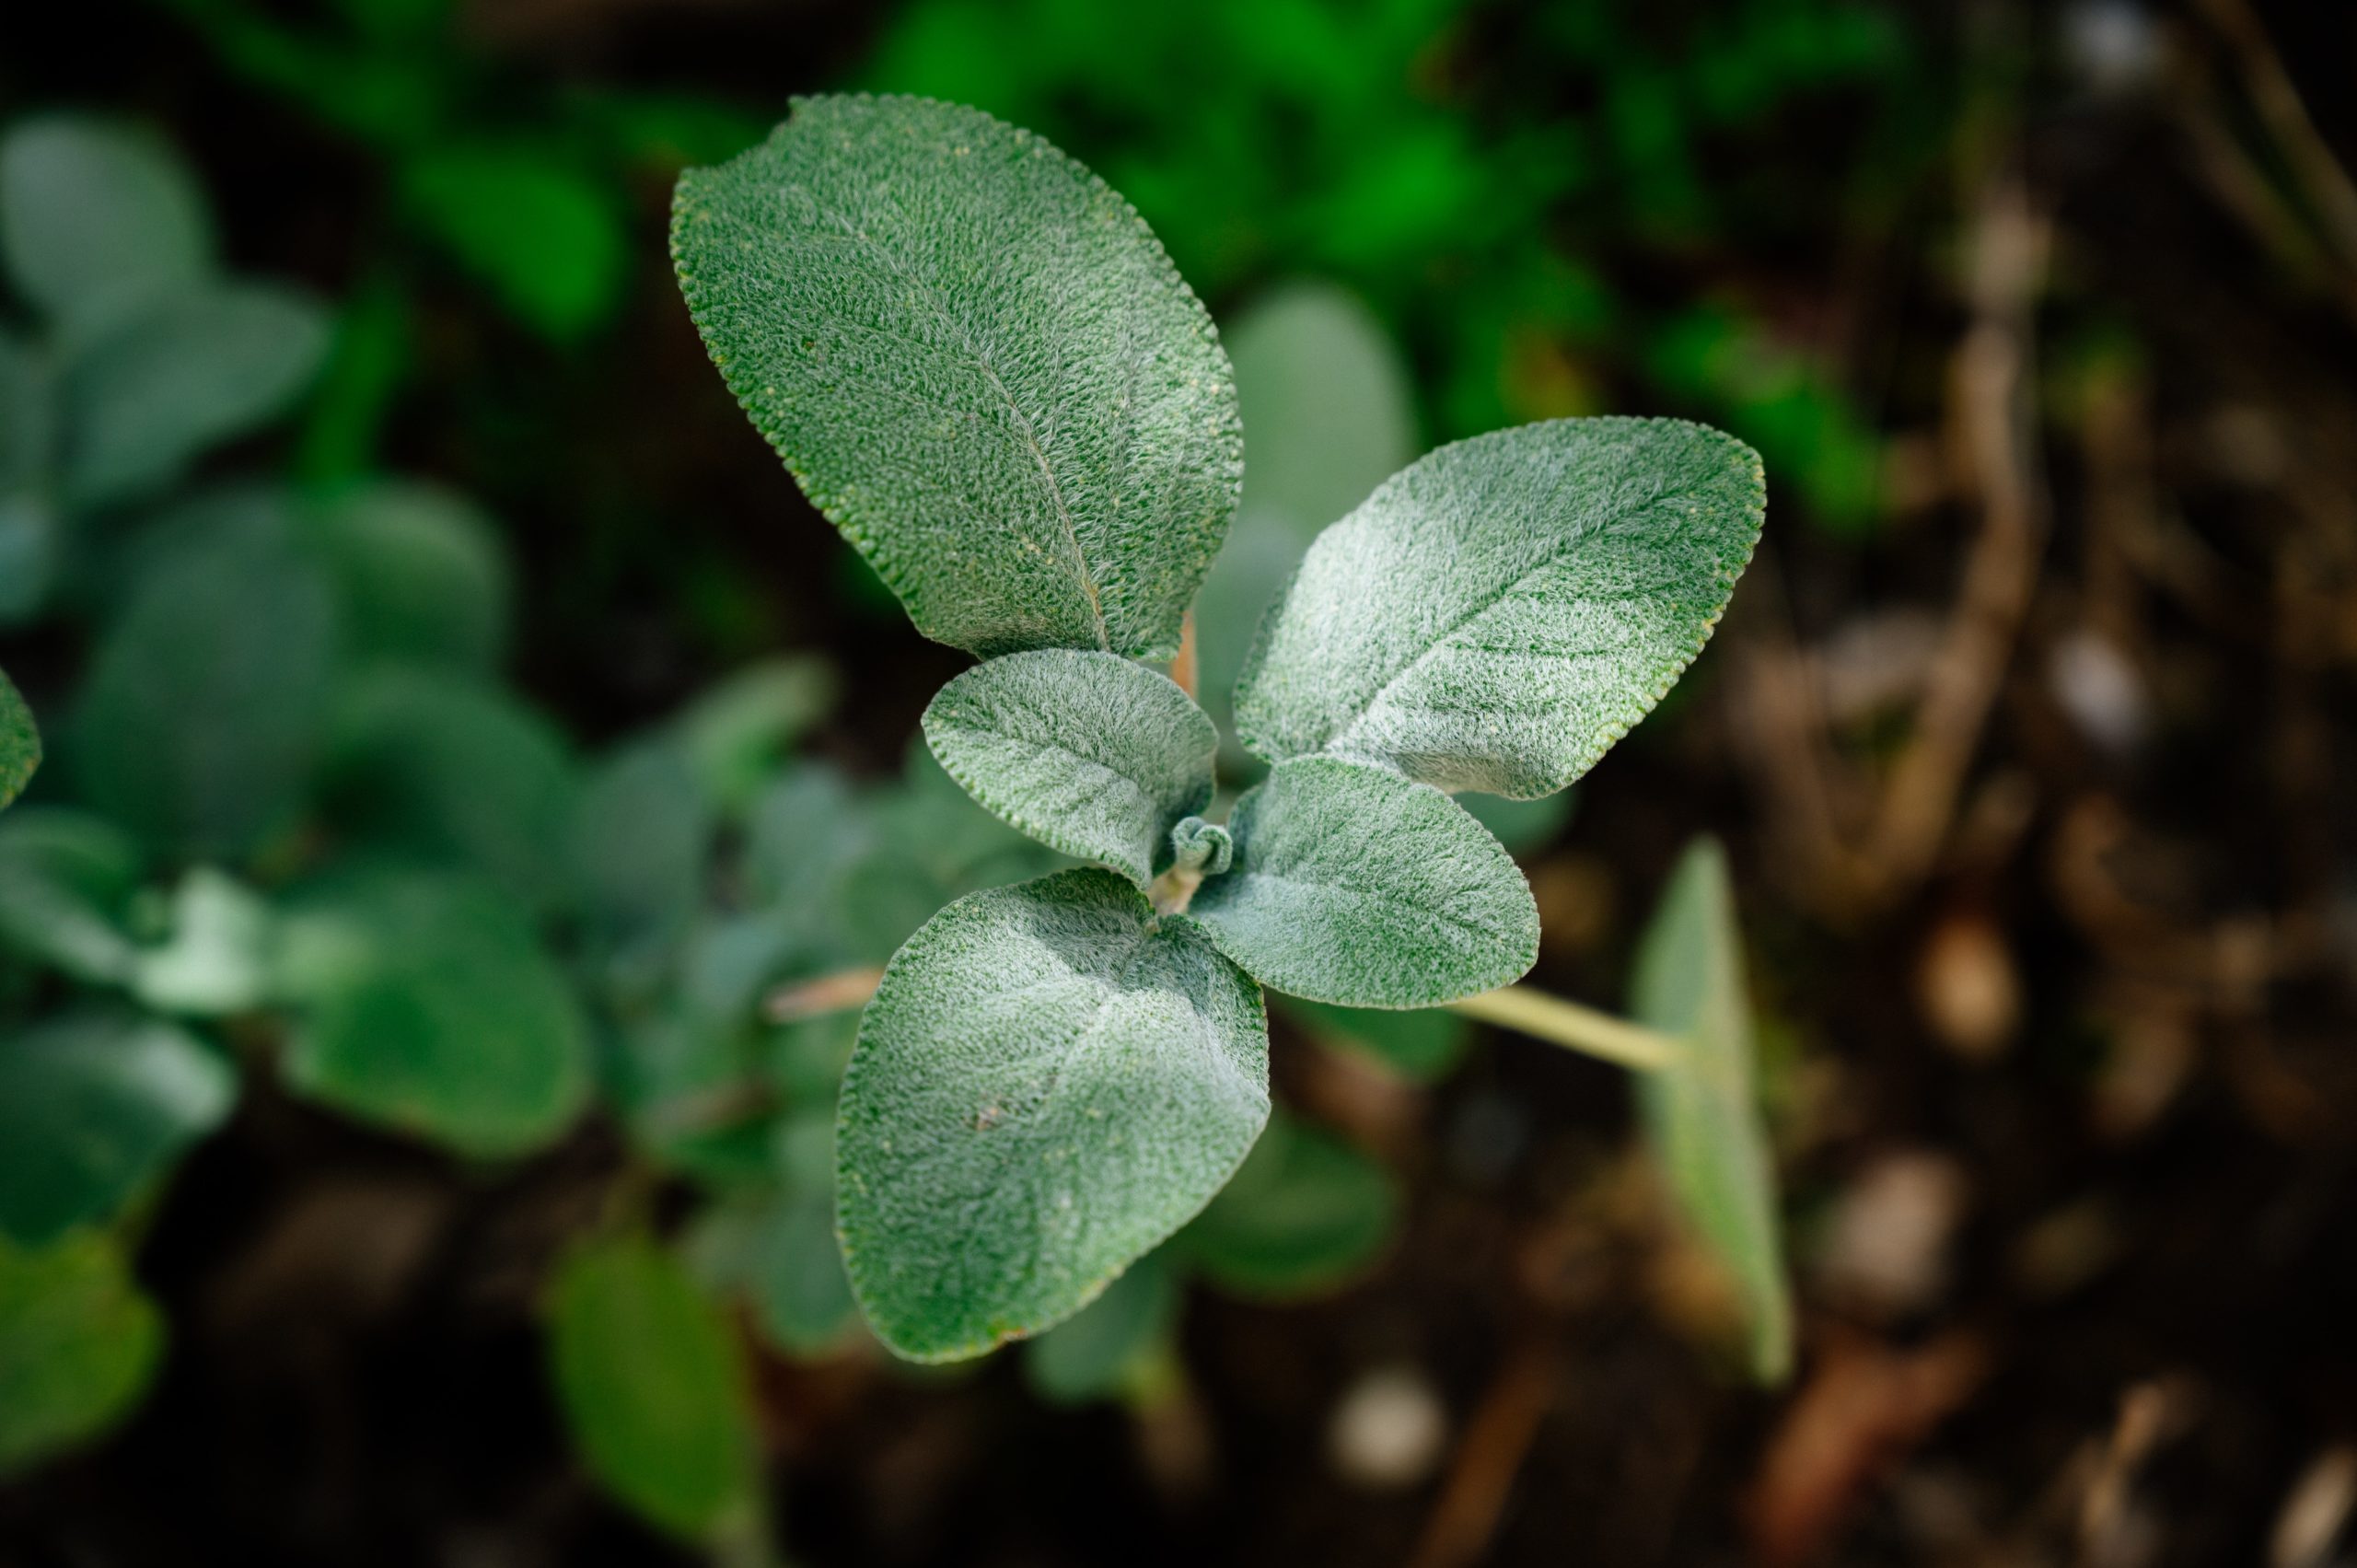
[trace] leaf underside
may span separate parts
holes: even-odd
[[[1687,1048],[1678,1065],[1638,1076],[1645,1124],[1678,1203],[1698,1236],[1728,1271],[1748,1321],[1750,1369],[1763,1383],[1782,1382],[1792,1369],[1794,1325],[1778,1217],[1776,1173],[1754,1086],[1753,1021],[1742,966],[1740,937],[1724,853],[1715,842],[1704,838],[1687,850],[1640,945],[1631,1000],[1637,1022],[1680,1039]]]
[[[978,801],[1012,825],[1063,854],[1105,864],[1144,888],[1172,859],[1170,831],[1183,818],[1201,812],[1212,799],[1217,730],[1187,693],[1166,677],[1114,655],[1068,650],[1040,650],[1001,656],[965,671],[942,690],[923,714],[923,731],[938,761]]]
[[[1310,756],[1279,763],[1266,782],[1240,800],[1229,823],[1237,849],[1233,871],[1202,883],[1190,909],[1229,958],[1275,990],[1311,1000],[1357,1007],[1428,1007],[1513,982],[1537,960],[1539,920],[1527,883],[1501,845],[1464,808],[1439,790],[1372,765]]]
[[[1556,419],[1445,446],[1404,470],[1318,538],[1264,621],[1237,686],[1237,726],[1248,747],[1270,761],[1320,752],[1381,763],[1438,787],[1532,798],[1570,784],[1659,700],[1705,643],[1755,545],[1764,511],[1764,483],[1757,454],[1732,437],[1680,420]]]
[[[913,98],[806,98],[766,142],[722,166],[685,173],[675,194],[671,247],[689,308],[727,384],[815,504],[863,552],[926,636],[983,655],[1062,645],[1160,659],[1177,652],[1182,614],[1218,551],[1239,490],[1243,449],[1232,378],[1211,320],[1138,215],[1102,181],[1042,139],[976,110]]]
[[[1136,889],[1108,871],[1081,869],[972,895],[943,910],[896,955],[866,1012],[842,1092],[838,1126],[838,1229],[853,1292],[880,1339],[903,1357],[934,1362],[967,1357],[1049,1327],[1087,1305],[1120,1272],[1192,1217],[1237,1167],[1269,1116],[1265,1016],[1260,991],[1183,915],[1160,920]]]

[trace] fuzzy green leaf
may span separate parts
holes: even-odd
[[[579,1112],[589,1088],[586,1027],[571,987],[509,900],[469,879],[371,875],[316,893],[288,913],[282,946],[280,989],[304,1008],[284,1067],[292,1086],[364,1120],[431,1136],[470,1154],[496,1157],[527,1152],[560,1133]]]
[[[284,410],[319,370],[330,344],[329,319],[315,299],[275,285],[219,283],[180,291],[111,325],[68,363],[62,384],[65,425],[64,494],[71,505],[91,506],[132,500],[163,486],[188,461],[217,443],[246,433]]]
[[[0,671],[0,808],[13,803],[22,792],[41,762],[43,752],[41,739],[29,707],[5,671]]]
[[[588,1243],[570,1253],[557,1272],[550,1304],[551,1375],[585,1463],[615,1495],[653,1524],[687,1539],[704,1539],[752,1510],[758,1450],[748,1368],[728,1324],[675,1258],[649,1239],[628,1237]]]
[[[1644,1121],[1675,1195],[1696,1233],[1727,1270],[1749,1320],[1751,1370],[1764,1383],[1781,1382],[1789,1375],[1793,1358],[1793,1314],[1783,1261],[1773,1159],[1758,1105],[1751,1009],[1743,972],[1741,944],[1724,852],[1706,838],[1687,850],[1640,945],[1632,992],[1636,1021],[1680,1039],[1687,1049],[1676,1067],[1639,1076]]]
[[[1388,1174],[1357,1150],[1329,1133],[1281,1113],[1272,1117],[1268,1131],[1231,1182],[1174,1243],[1175,1249],[1214,1283],[1232,1293],[1261,1299],[1296,1298],[1334,1289],[1368,1266],[1388,1240],[1399,1211],[1399,1195]]]
[[[972,110],[918,99],[806,98],[766,142],[725,165],[683,175],[674,203],[672,250],[689,308],[729,387],[819,508],[862,551],[926,636],[986,656],[1038,647],[1077,647],[1161,660],[1177,652],[1182,615],[1218,551],[1239,492],[1241,434],[1231,375],[1211,320],[1135,211],[1094,175],[1040,138]]]
[[[1159,921],[1136,889],[1111,873],[1085,868],[963,898],[925,924],[895,957],[867,1010],[842,1089],[838,1124],[839,1229],[854,1293],[881,1340],[911,1360],[952,1361],[1046,1329],[1083,1307],[1128,1265],[1187,1221],[1235,1171],[1268,1117],[1266,1022],[1260,991],[1183,915]]]
[[[1318,540],[1264,622],[1237,687],[1237,727],[1248,747],[1271,761],[1321,752],[1381,763],[1443,788],[1531,797],[1564,788],[1651,709],[1701,650],[1758,540],[1765,491],[1758,455],[1730,436],[1678,420],[1560,419],[1474,438],[1435,450],[1400,472]]]
[[[1111,654],[1056,649],[1005,655],[968,670],[945,686],[923,714],[923,733],[943,767],[980,802],[1003,819],[1062,854],[1103,864],[1144,887],[1172,861],[1171,830],[1211,802],[1217,733],[1208,716],[1168,678]]]
[[[219,1056],[170,1025],[106,1009],[68,1015],[0,1043],[0,1230],[27,1245],[43,1245],[75,1226],[106,1221],[225,1117],[236,1099],[237,1076]]]
[[[0,249],[20,296],[75,334],[203,276],[211,270],[213,240],[202,194],[177,157],[157,139],[127,127],[62,115],[31,121],[14,128],[0,144]]]
[[[126,1415],[145,1390],[161,1358],[165,1334],[162,1314],[138,1289],[114,1241],[102,1235],[82,1232],[38,1250],[21,1249],[0,1236],[0,1477],[14,1476],[53,1454],[75,1446],[100,1434]]]
[[[1239,801],[1229,824],[1237,853],[1232,871],[1203,882],[1190,909],[1225,954],[1272,989],[1306,999],[1358,1007],[1427,1007],[1513,982],[1536,962],[1539,923],[1530,889],[1506,852],[1464,808],[1439,790],[1375,766],[1311,756],[1283,762]]]

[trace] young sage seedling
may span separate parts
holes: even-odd
[[[1536,798],[1569,785],[1658,701],[1706,641],[1759,538],[1765,496],[1758,456],[1730,436],[1678,420],[1560,419],[1452,444],[1407,467],[1318,538],[1265,615],[1236,691],[1239,736],[1270,772],[1213,824],[1215,726],[1183,688],[1144,663],[1169,659],[1237,501],[1244,447],[1232,376],[1213,325],[1140,217],[1099,180],[1042,140],[975,110],[912,98],[806,99],[761,146],[679,181],[672,248],[690,310],[727,384],[812,499],[874,565],[923,633],[981,657],[933,702],[923,729],[940,762],[982,805],[1046,844],[1095,865],[958,900],[900,948],[867,1007],[839,1100],[838,1233],[854,1295],[882,1341],[918,1361],[964,1358],[1065,1319],[1204,1206],[1237,1168],[1270,1117],[1264,987],[1320,1003],[1380,1009],[1437,1006],[1511,984],[1536,961],[1538,914],[1514,860],[1451,793]]]

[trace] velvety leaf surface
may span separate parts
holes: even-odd
[[[1174,1243],[1173,1249],[1214,1283],[1232,1293],[1264,1299],[1295,1298],[1334,1288],[1371,1264],[1391,1235],[1399,1202],[1391,1177],[1365,1156],[1329,1132],[1280,1113],[1234,1179]]]
[[[63,490],[70,502],[83,507],[120,502],[152,492],[176,474],[183,464],[215,444],[249,431],[288,407],[323,363],[331,341],[327,314],[310,296],[276,285],[213,283],[176,293],[111,324],[66,365],[63,385],[65,430]]]
[[[1268,1115],[1265,1017],[1258,986],[1218,955],[1199,927],[1182,916],[1155,923],[1144,897],[1115,874],[1086,868],[963,898],[929,922],[893,959],[866,1013],[842,1091],[838,1121],[839,1227],[853,1289],[880,1339],[912,1360],[955,1360],[1051,1326],[1088,1303],[1125,1267],[1188,1220],[1236,1170]]]
[[[55,116],[23,122],[0,141],[0,250],[19,296],[75,333],[203,276],[211,269],[213,242],[202,194],[178,157],[160,141],[137,130],[81,117]]]
[[[29,706],[5,671],[0,671],[0,808],[13,803],[28,784],[42,759],[41,739]]]
[[[67,1015],[0,1042],[0,1230],[27,1246],[44,1245],[74,1226],[105,1221],[226,1116],[237,1097],[237,1076],[225,1061],[177,1028],[126,1012],[108,1010]]]
[[[1119,869],[1144,889],[1171,860],[1170,831],[1181,819],[1202,810],[1212,799],[1217,733],[1208,716],[1170,679],[1116,655],[1058,649],[1004,655],[966,671],[946,685],[923,714],[923,733],[943,767],[980,802],[1010,824],[1062,853]]]
[[[101,1234],[78,1233],[42,1249],[23,1249],[0,1236],[0,1478],[19,1474],[41,1459],[94,1437],[128,1413],[147,1386],[160,1359],[165,1335],[162,1315],[138,1289],[114,1241]]]
[[[567,979],[541,949],[527,922],[509,900],[469,878],[368,875],[316,892],[290,913],[283,943],[281,987],[304,1011],[284,1063],[291,1086],[364,1120],[438,1139],[466,1153],[495,1157],[526,1152],[560,1133],[579,1111],[588,1091],[587,1028]]]
[[[1180,1280],[1164,1249],[1141,1258],[1084,1310],[1034,1340],[1026,1348],[1022,1365],[1027,1383],[1042,1398],[1062,1405],[1119,1397],[1149,1375],[1157,1353],[1167,1353],[1181,1302]]]
[[[1182,615],[1217,551],[1237,497],[1242,440],[1229,370],[1210,319],[1136,213],[1104,183],[1042,139],[972,110],[912,98],[805,98],[766,142],[725,165],[683,175],[674,203],[672,250],[690,309],[728,385],[812,500],[862,552],[927,636],[984,655],[1060,645],[1163,659],[1177,652]]]
[[[1682,1040],[1688,1051],[1678,1067],[1638,1076],[1644,1121],[1676,1197],[1698,1235],[1729,1272],[1749,1320],[1751,1370],[1764,1382],[1781,1382],[1792,1369],[1794,1328],[1779,1223],[1776,1173],[1754,1086],[1753,1025],[1724,853],[1707,838],[1689,846],[1640,944],[1631,1000],[1636,1021]]]
[[[1536,962],[1538,919],[1529,887],[1502,846],[1456,802],[1439,790],[1375,766],[1311,756],[1283,762],[1238,802],[1229,825],[1237,847],[1234,868],[1202,884],[1190,909],[1224,953],[1272,989],[1317,1001],[1360,1007],[1426,1007],[1513,982]]]
[[[1271,761],[1323,751],[1385,764],[1438,787],[1529,797],[1563,788],[1659,701],[1707,639],[1756,543],[1764,510],[1764,483],[1758,455],[1730,436],[1678,420],[1556,419],[1440,447],[1403,470],[1318,539],[1262,627],[1237,688],[1237,720],[1247,745]]]
[[[636,1237],[590,1242],[570,1252],[558,1269],[550,1303],[550,1370],[576,1445],[586,1465],[617,1497],[656,1526],[688,1539],[701,1539],[752,1506],[757,1451],[748,1368],[728,1323],[676,1260],[653,1241]]]

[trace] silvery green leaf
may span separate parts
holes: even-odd
[[[1316,1001],[1359,1007],[1427,1007],[1513,982],[1536,962],[1538,918],[1529,888],[1504,848],[1456,802],[1439,790],[1375,766],[1308,756],[1283,762],[1238,802],[1229,825],[1237,851],[1232,871],[1203,882],[1190,908],[1223,952],[1273,990]]]
[[[511,900],[469,878],[380,874],[352,877],[311,894],[287,910],[282,928],[277,989],[299,1008],[299,1019],[284,1064],[290,1086],[364,1120],[436,1139],[466,1153],[493,1157],[525,1153],[563,1132],[581,1109],[588,1091],[588,1033],[573,989]]]
[[[92,1439],[127,1414],[145,1390],[161,1359],[165,1332],[163,1316],[139,1288],[113,1237],[84,1231],[41,1249],[20,1249],[0,1236],[0,1479],[18,1475],[43,1459]]]
[[[1191,1217],[1241,1162],[1268,1116],[1266,1020],[1258,986],[1215,952],[1199,926],[1183,916],[1157,920],[1142,893],[1112,873],[1084,868],[961,899],[921,929],[892,960],[867,1011],[842,1092],[838,1123],[839,1232],[854,1294],[883,1342],[911,1360],[953,1361],[1051,1327],[1093,1300],[1122,1270]]]
[[[45,1245],[75,1226],[105,1223],[228,1114],[237,1096],[237,1074],[217,1054],[170,1024],[112,1009],[68,1014],[0,1043],[0,1231],[27,1246]]]
[[[80,117],[54,116],[21,122],[0,140],[0,248],[18,293],[74,335],[202,278],[211,271],[213,242],[202,193],[179,158],[157,139],[128,127]]]
[[[62,393],[64,428],[63,493],[69,505],[86,507],[123,502],[155,491],[211,446],[251,430],[288,408],[323,363],[330,341],[328,316],[316,301],[296,290],[276,285],[216,283],[184,288],[117,320],[78,350],[64,368]]]
[[[131,989],[141,1002],[160,1012],[212,1017],[245,1011],[263,1003],[273,985],[276,928],[272,910],[255,891],[215,869],[198,865],[186,873],[171,895],[168,936],[164,942],[140,953],[131,977]]]
[[[66,808],[37,806],[12,811],[0,824],[0,943],[82,981],[108,983],[126,982],[136,966],[136,949],[128,933],[129,908],[145,869],[137,843],[103,818]]]
[[[510,587],[507,565],[495,527],[470,502],[429,484],[389,482],[364,485],[337,496],[322,506],[318,530],[343,601],[348,654],[360,662],[385,660],[435,665],[484,676],[497,668],[505,642]]]
[[[1161,659],[1177,652],[1182,615],[1217,551],[1237,500],[1242,449],[1233,384],[1212,322],[1134,210],[1088,171],[1040,138],[972,110],[913,98],[804,98],[767,141],[725,165],[683,175],[674,203],[672,250],[690,309],[729,387],[816,504],[862,552],[927,636],[984,656],[1058,645]]]
[[[1237,687],[1237,724],[1248,746],[1271,761],[1322,752],[1383,764],[1443,788],[1530,797],[1561,789],[1585,772],[1666,691],[1706,641],[1758,540],[1765,502],[1759,457],[1733,437],[1680,420],[1555,419],[1440,447],[1403,470],[1319,537],[1264,622]]]
[[[1022,1364],[1027,1382],[1043,1400],[1069,1406],[1121,1396],[1152,1376],[1156,1359],[1168,1355],[1181,1302],[1180,1280],[1165,1249],[1141,1258],[1084,1310],[1037,1338],[1026,1347]]]
[[[1233,1294],[1263,1299],[1296,1298],[1333,1289],[1368,1267],[1390,1237],[1399,1205],[1396,1186],[1384,1168],[1330,1133],[1280,1112],[1232,1181],[1177,1238],[1171,1249],[1213,1283]]]
[[[31,711],[6,671],[0,671],[0,808],[12,804],[29,784],[43,758],[42,742]]]
[[[675,1536],[700,1541],[753,1510],[758,1449],[749,1367],[729,1324],[676,1258],[650,1239],[626,1237],[591,1241],[576,1248],[559,1264],[550,1300],[549,1357],[552,1381],[580,1455],[598,1480],[634,1512]]]
[[[923,732],[937,760],[976,799],[1003,819],[1059,852],[1119,870],[1143,888],[1172,861],[1171,830],[1210,804],[1217,733],[1208,716],[1168,678],[1109,653],[1051,649],[1003,656],[969,669],[944,687],[923,714]]]
[[[330,817],[348,831],[376,845],[480,869],[514,895],[539,906],[556,903],[570,890],[578,777],[566,739],[547,718],[501,690],[424,668],[382,666],[349,684],[343,698],[326,764],[325,790]]]
[[[1378,483],[1410,461],[1416,452],[1412,389],[1406,367],[1382,326],[1354,296],[1329,283],[1301,281],[1280,285],[1254,301],[1222,332],[1233,366],[1249,450],[1240,502],[1231,534],[1195,602],[1199,693],[1214,719],[1226,720],[1237,679],[1268,604],[1321,528],[1361,503]]]
[[[256,529],[184,543],[168,552],[169,569],[143,570],[128,603],[107,628],[69,723],[73,770],[83,801],[160,849],[233,858],[295,815],[306,792],[326,727],[337,644],[336,606],[327,576],[317,565]]]
[[[1697,1235],[1728,1272],[1749,1321],[1751,1369],[1763,1383],[1782,1382],[1790,1373],[1793,1356],[1793,1314],[1782,1256],[1774,1162],[1758,1104],[1752,1016],[1725,858],[1716,842],[1703,838],[1687,849],[1640,944],[1632,989],[1636,1021],[1679,1039],[1686,1048],[1677,1066],[1638,1076],[1640,1098],[1647,1128],[1674,1194]]]

